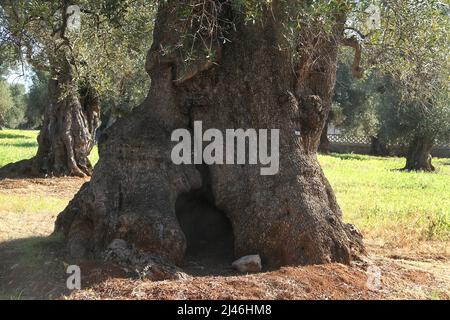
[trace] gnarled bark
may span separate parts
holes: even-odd
[[[43,125],[38,138],[39,148],[36,156],[34,162],[37,171],[59,176],[62,175],[87,176],[92,174],[92,167],[88,157],[94,145],[95,131],[98,126],[99,112],[99,105],[98,98],[93,89],[87,86],[79,90],[77,85],[73,83],[70,69],[61,71],[54,79],[49,80],[49,90],[51,101],[48,109],[45,114]]]
[[[433,139],[429,137],[423,137],[417,136],[412,141],[407,152],[406,159],[406,164],[404,169],[410,171],[424,171],[431,172],[435,170],[435,168],[432,164],[432,160],[431,151],[433,147]]]
[[[177,218],[176,203],[179,196],[205,186],[209,189],[214,206],[230,220],[234,238],[234,253],[236,257],[259,253],[266,266],[336,262],[350,263],[353,250],[363,250],[359,232],[342,222],[342,215],[331,187],[323,173],[317,160],[316,153],[325,119],[329,111],[335,81],[337,46],[333,39],[315,39],[305,32],[304,39],[315,43],[316,51],[309,55],[304,54],[293,71],[290,53],[277,44],[281,41],[280,26],[270,19],[261,24],[246,24],[237,20],[230,42],[220,48],[220,56],[215,63],[206,62],[184,77],[177,54],[167,55],[161,48],[173,46],[182,35],[176,32],[176,1],[170,1],[160,7],[154,33],[154,42],[149,52],[146,67],[152,81],[150,92],[145,102],[128,116],[120,119],[103,135],[99,145],[100,158],[90,182],[86,184],[57,219],[55,231],[64,233],[71,253],[79,257],[96,255],[103,250],[115,239],[122,239],[140,251],[155,255],[176,264],[182,263],[188,242]],[[192,130],[193,122],[201,119],[204,129],[215,128],[223,131],[228,128],[280,129],[280,172],[271,176],[260,176],[260,167],[255,165],[206,165],[206,174],[201,174],[194,165],[175,165],[171,160],[171,132],[179,127]],[[230,9],[222,14],[238,14]]]

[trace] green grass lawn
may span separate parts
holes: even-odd
[[[36,153],[38,145],[37,142],[38,131],[34,130],[0,130],[0,167],[12,162],[32,158]],[[98,154],[96,146],[89,157],[92,163],[95,164],[98,160]]]
[[[37,147],[37,137],[38,131],[12,130],[0,130],[0,167],[12,162],[25,159],[29,159],[35,155]]]
[[[450,240],[450,159],[434,159],[434,165],[438,168],[436,173],[412,173],[396,170],[404,166],[404,158],[387,158],[348,154],[336,155],[318,156],[325,173],[334,189],[339,203],[343,211],[345,221],[356,224],[367,236],[384,239],[396,243],[429,240],[435,240],[446,241]],[[37,146],[36,139],[38,131],[4,130],[0,133],[0,167],[11,162],[29,158],[35,154]],[[5,197],[0,197],[0,203],[7,207],[8,211],[14,210],[19,213],[25,210],[28,204],[34,206],[33,210],[55,212],[55,207],[63,207],[59,200],[43,199],[37,201],[30,196],[29,201],[25,201],[21,195],[17,200],[13,196],[7,204]],[[90,160],[95,164],[98,158],[97,149],[94,150]]]
[[[343,211],[345,220],[355,224],[371,237],[400,242],[411,242],[415,240],[450,240],[450,159],[434,159],[433,163],[438,168],[436,173],[411,172],[399,171],[405,164],[405,160],[401,158],[388,158],[351,154],[337,154],[328,156],[319,156],[319,160],[325,173],[334,189],[338,201]]]

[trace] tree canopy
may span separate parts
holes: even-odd
[[[74,67],[76,80],[81,83],[87,83],[101,94],[123,95],[129,81],[138,74],[142,80],[144,72],[143,63],[152,35],[152,22],[154,7],[154,1],[71,1],[32,1],[28,0],[10,1],[2,0],[0,14],[2,25],[0,43],[6,49],[14,48],[15,55],[8,54],[10,59],[20,63],[26,61],[35,69],[43,72],[58,69],[61,57],[68,60]],[[77,5],[80,10],[80,16],[81,22],[78,28],[72,28],[69,22],[71,15],[78,13],[70,12],[70,5]]]

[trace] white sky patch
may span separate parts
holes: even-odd
[[[32,84],[32,80],[33,72],[31,69],[26,66],[24,66],[24,70],[13,70],[15,69],[10,70],[7,76],[6,77],[6,81],[11,84],[23,84],[25,87],[26,92],[29,92],[29,90]]]
[[[364,11],[368,14],[368,17],[366,21],[366,27],[370,30],[376,30],[381,28],[381,11],[379,6],[372,4]]]
[[[67,9],[68,20],[67,23],[67,27],[69,31],[79,31],[81,27],[81,20],[80,7],[77,5],[69,5]]]

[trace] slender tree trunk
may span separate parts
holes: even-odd
[[[427,137],[421,137],[417,136],[411,143],[407,152],[406,159],[406,165],[404,169],[410,171],[424,171],[431,172],[435,170],[434,166],[432,164],[432,160],[431,151],[433,147],[433,138]]]
[[[83,177],[92,175],[92,166],[88,157],[94,145],[95,131],[99,124],[99,103],[97,94],[88,85],[80,90],[73,78],[73,67],[65,57],[52,63],[54,67],[48,89],[50,102],[45,111],[43,124],[38,137],[38,150],[36,156],[29,160],[25,160],[5,166],[0,171],[0,177],[35,176],[64,176],[69,175]]]
[[[322,129],[322,134],[321,134],[319,147],[318,149],[319,153],[325,154],[329,154],[330,142],[330,141],[328,137],[328,129],[329,123],[327,120],[326,123],[323,130]]]
[[[377,136],[372,136],[371,139],[371,152],[370,150],[371,155],[380,156],[387,156],[389,155],[389,151],[387,146],[385,142]]]
[[[64,232],[70,253],[78,257],[96,255],[104,251],[114,239],[121,239],[140,252],[158,256],[172,263],[181,264],[188,244],[178,221],[175,203],[182,194],[204,188],[209,189],[211,201],[219,212],[223,212],[230,221],[234,238],[234,252],[236,257],[258,253],[266,266],[336,262],[350,263],[353,250],[363,250],[360,234],[353,227],[342,222],[342,215],[332,190],[317,161],[316,152],[332,96],[336,71],[337,45],[334,39],[317,39],[307,32],[302,35],[305,41],[314,43],[315,52],[303,55],[294,71],[290,53],[278,44],[283,38],[280,32],[281,25],[272,19],[272,11],[262,24],[245,24],[238,20],[235,25],[236,31],[230,34],[231,43],[220,45],[216,62],[199,61],[189,68],[183,68],[177,53],[169,55],[161,48],[173,47],[183,34],[175,32],[177,25],[176,1],[170,1],[159,8],[154,34],[154,42],[147,57],[146,68],[152,79],[151,89],[145,102],[128,116],[120,119],[104,134],[99,144],[100,159],[90,183],[86,184],[66,209],[58,217],[55,232]],[[194,121],[203,121],[203,129],[216,128],[223,132],[227,129],[280,129],[280,171],[277,175],[265,176],[260,175],[260,165],[207,165],[202,175],[194,165],[174,165],[170,156],[172,148],[171,133],[174,129],[183,128],[192,131]],[[238,14],[229,7],[223,14]]]

